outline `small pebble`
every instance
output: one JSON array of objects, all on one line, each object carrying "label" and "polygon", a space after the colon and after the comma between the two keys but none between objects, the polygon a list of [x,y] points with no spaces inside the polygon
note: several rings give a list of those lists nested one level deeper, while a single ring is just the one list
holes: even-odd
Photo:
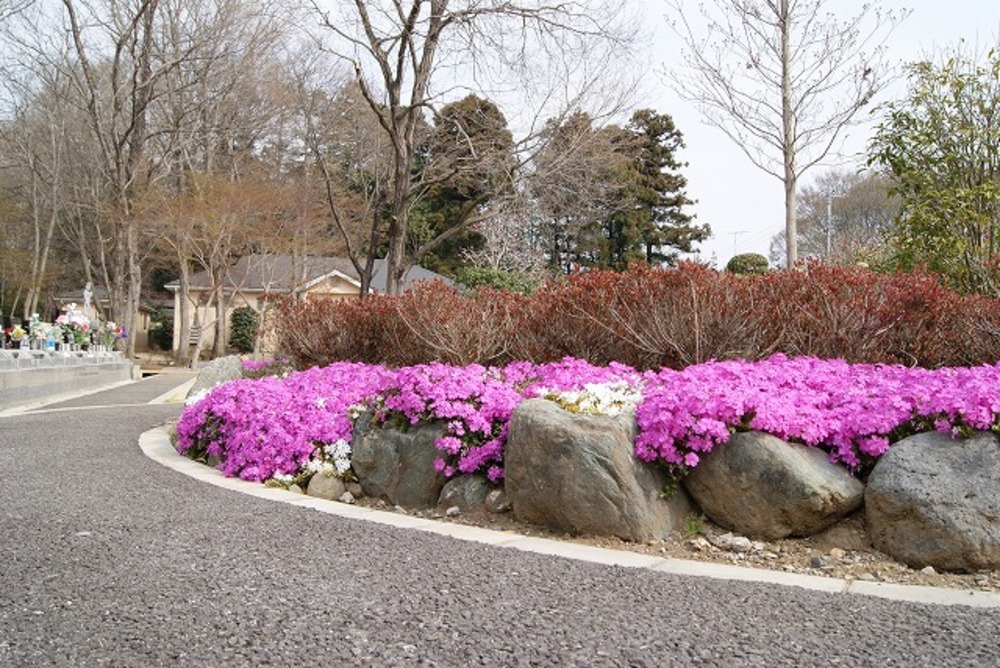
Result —
[{"label": "small pebble", "polygon": [[461,515],[461,509],[457,506],[451,506],[446,511],[446,517],[456,517]]},{"label": "small pebble", "polygon": [[846,554],[845,550],[838,548],[833,548],[829,551],[829,555],[831,558],[839,560],[845,558]]},{"label": "small pebble", "polygon": [[931,566],[927,566],[922,569],[921,570],[920,572],[927,575],[932,575],[936,574],[936,573],[935,569]]}]

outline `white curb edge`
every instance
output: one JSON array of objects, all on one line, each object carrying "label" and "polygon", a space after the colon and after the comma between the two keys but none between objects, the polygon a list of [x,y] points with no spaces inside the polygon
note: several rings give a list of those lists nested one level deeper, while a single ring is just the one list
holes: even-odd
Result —
[{"label": "white curb edge", "polygon": [[928,604],[961,605],[984,608],[1000,608],[1000,593],[849,580],[705,562],[650,556],[627,551],[608,549],[481,528],[454,523],[443,522],[320,499],[235,478],[226,478],[221,472],[179,455],[173,448],[166,427],[159,427],[141,434],[139,447],[147,457],[167,467],[200,481],[259,498],[291,504],[350,519],[359,519],[400,528],[413,529],[479,543],[607,565],[646,569],[667,574],[770,583],[824,592],[872,596],[893,600]]}]

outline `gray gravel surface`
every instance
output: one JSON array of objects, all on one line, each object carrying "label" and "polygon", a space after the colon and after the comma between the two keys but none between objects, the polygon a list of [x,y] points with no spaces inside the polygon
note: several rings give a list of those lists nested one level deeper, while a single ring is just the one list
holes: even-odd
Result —
[{"label": "gray gravel surface", "polygon": [[1000,664],[1000,611],[903,603],[853,595],[833,595],[787,587],[683,577],[576,562],[345,519],[203,485],[146,459],[137,448],[139,434],[179,414],[180,406],[145,406],[134,402],[161,394],[157,381],[149,380],[92,398],[95,408],[41,411],[0,420],[0,666],[831,666],[995,666]]}]

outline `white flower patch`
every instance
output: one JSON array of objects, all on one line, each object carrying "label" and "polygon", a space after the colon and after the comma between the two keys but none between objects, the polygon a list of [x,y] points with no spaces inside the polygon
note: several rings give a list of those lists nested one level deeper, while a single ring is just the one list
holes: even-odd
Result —
[{"label": "white flower patch", "polygon": [[291,474],[286,474],[277,472],[272,475],[272,479],[276,481],[285,485],[290,485],[295,481],[295,476]]},{"label": "white flower patch", "polygon": [[315,474],[321,474],[329,476],[335,475],[336,469],[333,463],[323,459],[312,459],[307,463],[306,468],[311,472]]},{"label": "white flower patch", "polygon": [[553,401],[565,410],[576,413],[615,417],[626,411],[633,411],[642,398],[640,389],[632,386],[625,381],[617,381],[610,383],[591,383],[585,384],[582,390],[559,392],[554,392],[542,389],[538,392],[540,397]]},{"label": "white flower patch", "polygon": [[207,397],[212,388],[207,388],[209,389],[204,389],[185,399],[184,403],[187,408],[196,404],[202,400]]},{"label": "white flower patch", "polygon": [[352,447],[348,441],[341,439],[334,443],[322,446],[321,457],[310,460],[307,465],[307,469],[314,473],[321,473],[328,476],[343,477],[351,468],[350,456]]}]

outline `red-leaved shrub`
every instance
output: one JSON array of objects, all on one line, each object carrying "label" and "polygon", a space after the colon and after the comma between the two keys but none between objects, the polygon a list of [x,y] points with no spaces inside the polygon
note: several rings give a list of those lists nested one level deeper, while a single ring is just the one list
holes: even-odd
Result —
[{"label": "red-leaved shrub", "polygon": [[485,288],[467,294],[439,283],[419,284],[401,297],[370,296],[364,299],[287,301],[281,305],[278,332],[287,353],[301,365],[324,365],[341,359],[398,366],[440,361],[455,364],[501,364],[519,359],[541,363],[571,356],[602,366],[616,360],[640,369],[664,367],[680,368],[712,359],[761,359],[777,353],[844,359],[851,362],[894,363],[931,368],[995,363],[1000,357],[1000,304],[996,298],[956,293],[928,274],[879,274],[860,267],[837,267],[814,263],[795,270],[779,271],[760,276],[739,276],[688,263],[671,270],[638,265],[625,272],[587,271],[551,282],[530,296]]},{"label": "red-leaved shrub", "polygon": [[395,300],[395,315],[409,333],[409,338],[423,354],[422,362],[433,360],[460,366],[476,363],[487,364],[502,363],[509,359],[517,326],[516,317],[523,296],[489,288],[482,288],[468,295],[463,295],[456,289],[436,281],[419,283]]}]

